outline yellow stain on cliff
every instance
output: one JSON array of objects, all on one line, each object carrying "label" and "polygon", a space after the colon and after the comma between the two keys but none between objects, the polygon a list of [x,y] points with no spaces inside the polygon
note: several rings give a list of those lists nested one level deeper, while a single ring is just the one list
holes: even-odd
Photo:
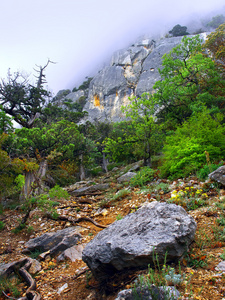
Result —
[{"label": "yellow stain on cliff", "polygon": [[100,103],[100,99],[98,95],[94,95],[94,106],[100,108],[100,109],[104,109],[104,108]]}]

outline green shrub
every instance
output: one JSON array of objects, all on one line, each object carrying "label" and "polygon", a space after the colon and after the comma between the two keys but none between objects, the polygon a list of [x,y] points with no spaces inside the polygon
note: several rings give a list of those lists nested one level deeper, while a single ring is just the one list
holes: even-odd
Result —
[{"label": "green shrub", "polygon": [[206,162],[206,151],[209,155],[210,161],[217,161],[225,156],[225,141],[224,137],[225,133],[225,126],[220,124],[223,118],[221,114],[219,114],[213,117],[206,111],[197,114],[192,117],[175,131],[175,133],[167,138],[163,151],[164,155],[160,169],[162,177],[168,177],[172,179],[189,176],[191,174],[196,174]]},{"label": "green shrub", "polygon": [[147,184],[147,183],[152,181],[154,178],[155,171],[152,169],[148,167],[143,167],[132,179],[131,177],[130,184],[132,186],[143,186]]},{"label": "green shrub", "polygon": [[14,297],[18,298],[19,297],[21,296],[21,292],[19,291],[18,286],[20,282],[21,281],[17,278],[13,280],[13,279],[10,280],[2,278],[0,280],[0,293],[1,297],[4,291],[5,294],[9,294],[13,296],[13,297],[7,297],[11,299],[16,299]]},{"label": "green shrub", "polygon": [[207,165],[209,164],[204,165],[197,173],[198,178],[202,180],[208,179],[207,178],[210,173],[214,171],[218,168],[224,164],[222,163],[218,164],[217,166],[217,164],[213,164]]},{"label": "green shrub", "polygon": [[56,186],[54,187],[51,189],[50,189],[48,193],[50,198],[53,199],[59,199],[63,198],[68,199],[69,197],[69,196],[68,192],[58,185],[54,185]]}]

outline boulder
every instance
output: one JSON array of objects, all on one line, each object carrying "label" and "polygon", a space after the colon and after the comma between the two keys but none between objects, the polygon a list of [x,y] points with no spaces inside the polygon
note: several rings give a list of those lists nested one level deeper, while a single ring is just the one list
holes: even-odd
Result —
[{"label": "boulder", "polygon": [[118,182],[120,183],[125,182],[129,182],[131,179],[132,178],[138,173],[132,172],[128,171],[130,172],[128,172],[124,174],[118,178],[117,179]]},{"label": "boulder", "polygon": [[68,192],[69,193],[74,196],[79,196],[86,195],[90,194],[94,192],[101,191],[105,190],[109,188],[109,184],[94,184],[96,185],[87,186],[77,189],[71,191],[70,189]]},{"label": "boulder", "polygon": [[26,253],[28,253],[36,250],[37,251],[45,252],[49,251],[50,256],[51,255],[55,255],[77,244],[77,242],[81,239],[81,235],[80,232],[84,230],[84,229],[78,226],[73,226],[75,227],[69,227],[65,229],[56,231],[56,232],[45,233],[42,235],[33,239],[29,240],[25,245],[26,248],[21,252]]},{"label": "boulder", "polygon": [[139,299],[139,297],[143,300],[166,300],[171,299],[175,300],[179,298],[180,294],[178,290],[175,287],[171,286],[165,286],[157,287],[153,285],[150,287],[146,286],[141,288],[137,286],[136,291],[135,293],[132,289],[127,289],[122,291],[118,293],[117,298],[114,300],[132,300]]},{"label": "boulder", "polygon": [[167,262],[176,261],[182,257],[187,250],[189,244],[193,241],[197,225],[193,218],[181,207],[174,204],[162,203],[155,201],[151,203],[147,203],[137,211],[126,216],[121,220],[115,222],[101,232],[90,242],[86,246],[82,254],[82,258],[91,270],[93,274],[98,280],[103,281],[114,274],[119,271],[124,271],[130,268],[147,268],[149,264],[153,264],[157,253],[157,258],[160,263],[164,263],[165,255],[167,256]]},{"label": "boulder", "polygon": [[216,170],[209,174],[208,176],[210,179],[215,181],[225,186],[225,166],[222,166],[220,167]]}]

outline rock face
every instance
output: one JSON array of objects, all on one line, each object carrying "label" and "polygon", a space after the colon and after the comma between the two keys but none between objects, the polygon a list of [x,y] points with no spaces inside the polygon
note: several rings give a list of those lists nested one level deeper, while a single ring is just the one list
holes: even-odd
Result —
[{"label": "rock face", "polygon": [[208,175],[210,179],[222,184],[223,185],[225,186],[225,166],[222,166],[220,167],[216,170]]},{"label": "rock face", "polygon": [[125,116],[121,111],[121,106],[125,106],[130,103],[128,98],[134,96],[140,96],[145,92],[151,92],[156,81],[160,79],[160,76],[158,70],[162,64],[162,56],[170,51],[174,47],[181,42],[182,37],[175,37],[156,41],[149,39],[143,39],[126,49],[120,50],[114,53],[111,60],[111,65],[104,68],[94,77],[90,84],[87,101],[83,109],[89,113],[87,119],[92,122],[96,120],[114,122],[124,120]]},{"label": "rock face", "polygon": [[155,201],[145,205],[136,212],[128,215],[121,220],[115,222],[98,234],[85,248],[82,255],[82,259],[89,267],[96,278],[103,281],[118,271],[124,271],[129,268],[147,268],[149,264],[153,263],[153,257],[157,254],[159,262],[163,264],[167,252],[167,261],[173,261],[179,259],[185,252],[188,246],[193,240],[196,228],[196,224],[193,218],[187,214],[183,208],[174,204],[160,203]]},{"label": "rock face", "polygon": [[[90,82],[89,87],[84,90],[79,90],[75,92],[71,92],[68,90],[59,91],[55,99],[62,100],[70,99],[74,102],[78,102],[82,99],[83,103],[86,103],[83,108],[84,111],[88,112],[88,116],[81,122],[90,121],[90,122],[97,121],[104,122],[102,121],[115,122],[125,120],[125,115],[121,111],[121,107],[129,104],[130,102],[129,97],[137,96],[139,97],[145,92],[153,92],[153,87],[156,81],[160,80],[160,75],[158,69],[162,68],[162,57],[165,53],[169,53],[174,47],[181,43],[182,36],[178,37],[163,38],[154,40],[150,38],[141,39],[128,48],[116,51],[112,56],[110,64],[99,71]],[[200,35],[203,40],[205,39],[207,34],[205,33]]]}]

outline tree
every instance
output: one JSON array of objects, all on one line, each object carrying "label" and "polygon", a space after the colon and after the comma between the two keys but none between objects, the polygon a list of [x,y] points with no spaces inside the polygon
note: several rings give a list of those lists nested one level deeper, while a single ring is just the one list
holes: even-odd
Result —
[{"label": "tree", "polygon": [[13,125],[11,117],[8,116],[1,107],[0,105],[0,134],[4,133],[8,133],[13,131]]},{"label": "tree", "polygon": [[[163,138],[161,125],[157,124],[154,114],[156,110],[156,107],[152,96],[146,93],[144,93],[141,98],[132,98],[129,106],[123,108],[123,111],[126,112],[126,116],[132,120],[129,122],[127,122],[127,128],[122,131],[122,137],[120,133],[120,135],[113,138],[109,138],[105,140],[106,147],[105,151],[112,154],[114,158],[122,154],[127,156],[128,154],[132,157],[138,159],[144,159],[144,165],[151,166],[151,161],[152,155],[156,153],[161,147]],[[132,154],[129,152],[132,151]],[[129,131],[127,130],[129,127]]]},{"label": "tree", "polygon": [[91,160],[90,152],[93,150],[94,146],[92,142],[84,137],[79,131],[78,127],[75,123],[64,120],[59,121],[41,128],[37,127],[29,128],[16,129],[14,139],[11,148],[11,152],[17,157],[24,158],[25,156],[28,160],[36,162],[39,166],[39,170],[28,170],[25,172],[26,178],[25,191],[25,196],[28,196],[33,191],[32,186],[32,182],[38,189],[38,193],[42,191],[44,184],[49,183],[54,185],[55,182],[59,183],[59,177],[54,176],[54,172],[61,168],[61,170],[66,170],[66,166],[75,164],[79,170],[80,160],[80,155],[83,155],[83,164],[89,164]]},{"label": "tree", "polygon": [[208,27],[214,28],[214,29],[218,27],[225,22],[225,16],[221,14],[222,15],[218,15],[212,18],[212,20],[207,24],[207,28]]},{"label": "tree", "polygon": [[225,23],[221,25],[216,29],[216,30],[207,36],[207,39],[204,45],[204,48],[208,50],[210,55],[215,61],[218,66],[222,69],[224,75],[225,73]]},{"label": "tree", "polygon": [[163,55],[163,69],[159,71],[161,76],[161,80],[157,82],[154,87],[156,91],[154,95],[154,100],[157,104],[159,108],[156,116],[163,122],[167,121],[174,124],[181,124],[192,115],[193,111],[202,109],[205,105],[209,108],[220,107],[221,109],[224,105],[224,98],[217,90],[224,90],[221,86],[222,84],[220,75],[213,60],[202,52],[202,45],[199,36],[191,37],[183,37],[181,44],[172,49],[171,53]]},{"label": "tree", "polygon": [[2,79],[0,86],[0,104],[2,105],[2,109],[9,115],[13,117],[16,122],[22,126],[28,128],[32,128],[34,123],[35,119],[39,117],[42,108],[46,100],[51,94],[42,87],[45,82],[45,78],[44,71],[48,65],[52,61],[48,60],[47,64],[43,67],[38,67],[40,68],[37,82],[36,86],[32,85],[21,73],[17,72],[12,75],[9,70],[7,81]]},{"label": "tree", "polygon": [[12,157],[4,150],[5,146],[4,144],[7,144],[7,141],[10,137],[11,136],[5,133],[1,133],[0,136],[0,202],[9,196],[11,196],[17,192],[19,192],[16,187],[16,180],[17,176],[21,174],[26,168],[30,168],[35,166],[31,163],[30,163],[25,159],[21,159],[17,157]]},{"label": "tree", "polygon": [[170,35],[171,33],[173,37],[182,36],[188,35],[190,34],[186,31],[187,29],[187,27],[186,26],[182,26],[178,24],[174,26],[172,30],[169,31]]}]

